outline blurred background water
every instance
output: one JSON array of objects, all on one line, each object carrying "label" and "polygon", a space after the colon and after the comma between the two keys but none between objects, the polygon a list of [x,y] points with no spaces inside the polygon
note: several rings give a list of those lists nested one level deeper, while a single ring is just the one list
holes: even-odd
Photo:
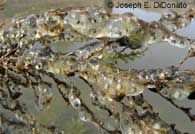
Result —
[{"label": "blurred background water", "polygon": [[[34,13],[44,12],[45,11],[52,8],[67,7],[71,6],[75,7],[80,6],[92,6],[96,5],[105,7],[105,0],[99,0],[98,2],[94,0],[73,0],[75,1],[66,0],[7,0],[4,6],[4,10],[0,14],[0,22],[10,22],[11,18],[18,16],[25,16]],[[187,49],[183,49],[172,46],[165,42],[153,44],[149,49],[144,55],[144,56],[134,61],[130,61],[127,63],[119,61],[119,66],[124,69],[133,68],[154,68],[165,67],[179,63],[181,59],[185,57],[187,53]],[[26,90],[24,97],[20,99],[24,99],[29,98],[27,103],[32,109],[37,118],[40,122],[45,123],[49,122],[55,124],[61,128],[63,128],[68,133],[75,134],[79,131],[71,132],[70,129],[75,129],[76,127],[71,128],[72,119],[77,118],[77,113],[70,107],[65,107],[64,102],[61,98],[58,92],[54,88],[54,98],[51,107],[46,111],[41,112],[36,110],[34,106],[32,91]],[[150,91],[146,90],[144,93],[144,95],[150,103],[154,106],[155,110],[159,112],[160,116],[166,121],[170,123],[175,123],[177,128],[185,132],[189,132],[190,134],[194,134],[195,128],[195,123],[193,123],[180,111],[175,108],[166,101]],[[140,18],[146,21],[151,22],[149,21],[159,20],[160,16],[160,13],[164,12],[164,10],[160,10],[148,9],[147,11],[142,9],[133,9],[135,10],[127,9],[114,8],[112,12],[115,13],[120,13],[131,12]],[[178,34],[184,35],[195,39],[195,21],[193,21],[190,26],[183,29],[177,31]],[[184,64],[182,66],[183,69],[195,69],[195,59],[191,58]],[[192,107],[195,113],[195,101],[185,100],[181,102],[176,102],[186,107]],[[84,95],[88,95],[87,89],[89,88],[84,82],[80,80],[75,80],[82,90]],[[91,125],[87,125],[87,130],[83,133],[97,133],[96,129]],[[78,124],[82,127],[84,127],[80,121]],[[195,7],[192,3],[191,7]],[[72,124],[73,127],[76,124]],[[193,1],[188,1],[193,3]],[[80,129],[78,125],[78,129]]]}]

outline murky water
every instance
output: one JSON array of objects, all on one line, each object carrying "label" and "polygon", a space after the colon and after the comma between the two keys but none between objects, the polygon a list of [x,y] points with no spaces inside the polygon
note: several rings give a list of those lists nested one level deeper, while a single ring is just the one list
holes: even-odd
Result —
[{"label": "murky water", "polygon": [[[187,53],[187,49],[183,49],[172,46],[164,42],[165,43],[153,44],[148,50],[143,57],[134,61],[130,61],[127,63],[119,62],[119,67],[126,69],[131,67],[134,68],[151,68],[166,67],[171,65],[175,65],[180,62],[180,60],[184,58]],[[73,116],[77,116],[73,109],[69,107],[64,107],[64,103],[57,91],[54,94],[54,99],[51,106],[49,110],[41,112],[39,112],[35,109],[33,109],[33,97],[31,92],[27,90],[25,96],[29,101],[27,104],[32,107],[32,111],[37,115],[37,119],[44,123],[46,122],[50,122],[62,128],[66,129],[66,124],[68,124]],[[148,91],[147,90],[144,94],[148,100],[160,114],[163,119],[171,123],[175,123],[177,128],[185,132],[189,132],[190,134],[194,134],[195,127],[195,123],[191,123],[187,117],[183,113],[172,106],[166,101],[161,98],[155,94]],[[66,5],[67,7],[67,3],[62,1],[58,0],[57,4],[50,1],[48,1],[49,5],[44,5],[44,8],[42,9],[38,6],[40,2],[34,3],[32,9],[28,10],[24,3],[28,4],[27,1],[19,1],[23,3],[23,9],[18,8],[19,6],[10,5],[12,1],[16,3],[20,2],[16,0],[8,0],[4,13],[5,13],[1,19],[2,20],[6,20],[13,16],[24,15],[36,12],[41,12],[47,9],[54,7],[64,7],[60,5],[62,4]],[[113,13],[118,13],[131,12],[140,18],[148,22],[160,19],[160,14],[154,12],[150,12],[139,9],[132,10],[126,9],[113,9]],[[191,38],[195,38],[195,21],[193,21],[190,26],[183,29],[177,31],[179,34],[187,36]],[[192,58],[186,62],[181,68],[188,69],[195,69],[195,59]],[[177,103],[187,106],[192,107],[195,113],[195,105],[194,101],[185,100]],[[83,90],[89,88],[81,81],[77,80],[78,84]],[[88,131],[89,134],[95,132],[91,132],[96,128],[89,126],[90,129]],[[87,90],[84,90],[82,94],[87,94]],[[72,2],[71,5],[79,4],[75,1],[74,4]],[[41,8],[43,5],[41,3]],[[19,13],[14,13],[16,11]],[[25,99],[24,97],[20,99]],[[30,7],[29,3],[28,8]],[[13,9],[8,8],[12,7]],[[41,2],[44,3],[44,1]]]}]

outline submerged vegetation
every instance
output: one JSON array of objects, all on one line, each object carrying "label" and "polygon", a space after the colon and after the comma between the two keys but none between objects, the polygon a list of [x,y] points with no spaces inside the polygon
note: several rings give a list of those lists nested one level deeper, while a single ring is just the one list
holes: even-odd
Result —
[{"label": "submerged vegetation", "polygon": [[[173,100],[182,100],[186,98],[194,99],[195,75],[195,70],[181,70],[180,67],[188,58],[194,56],[195,46],[195,40],[176,34],[176,30],[188,26],[194,18],[195,14],[195,10],[191,9],[181,14],[171,11],[164,14],[158,22],[146,22],[129,13],[119,15],[117,14],[107,13],[104,9],[96,7],[91,8],[76,8],[52,9],[42,14],[33,14],[26,17],[19,17],[14,19],[10,28],[1,29],[0,34],[0,102],[1,106],[0,117],[0,133],[35,133],[33,134],[44,133],[67,133],[56,125],[44,124],[35,119],[35,114],[31,111],[27,102],[22,100],[23,93],[27,90],[33,91],[33,100],[39,111],[43,111],[49,108],[53,100],[53,90],[57,90],[64,101],[64,107],[72,106],[76,110],[81,121],[91,123],[98,128],[99,133],[126,134],[181,134],[182,132],[175,129],[175,126],[167,123],[160,118],[158,114],[142,95],[145,90],[150,90],[158,94],[187,115],[191,121],[195,121],[195,115],[192,114],[190,108],[184,108],[177,105]],[[165,41],[172,45],[182,48],[189,48],[189,54],[176,66],[171,66],[166,68],[150,69],[141,69],[131,68],[127,70],[123,70],[117,67],[114,61],[132,59],[142,56],[151,44],[162,42]],[[75,78],[82,80],[90,87],[87,96],[90,101],[86,103],[86,97],[83,96],[83,92],[74,81]],[[66,128],[72,130],[68,132],[73,134],[78,128],[81,134],[86,132],[81,122],[76,121]],[[63,42],[64,48],[76,45],[80,47],[65,51],[58,51],[54,49],[56,42]],[[94,114],[99,112],[105,113],[103,116]]]}]

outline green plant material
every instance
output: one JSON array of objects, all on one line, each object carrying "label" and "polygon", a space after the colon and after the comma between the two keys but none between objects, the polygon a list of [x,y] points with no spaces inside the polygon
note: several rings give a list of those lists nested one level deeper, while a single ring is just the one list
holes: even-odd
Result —
[{"label": "green plant material", "polygon": [[136,59],[141,57],[144,56],[144,52],[132,52],[128,54],[118,53],[112,54],[108,54],[108,53],[104,55],[104,58],[107,60],[109,60],[114,63],[115,62],[119,60],[121,60],[125,62],[126,64],[129,60],[134,61]]}]

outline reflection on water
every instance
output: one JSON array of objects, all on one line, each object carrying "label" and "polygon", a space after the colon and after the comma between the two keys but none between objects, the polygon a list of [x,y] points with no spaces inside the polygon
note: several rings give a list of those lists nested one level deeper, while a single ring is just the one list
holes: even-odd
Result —
[{"label": "reflection on water", "polygon": [[153,12],[145,11],[141,9],[135,8],[137,9],[132,9],[122,8],[124,9],[118,8],[113,8],[113,13],[123,13],[130,12],[137,16],[139,18],[144,20],[148,22],[155,21],[159,20],[160,18],[160,14],[158,13]]}]

